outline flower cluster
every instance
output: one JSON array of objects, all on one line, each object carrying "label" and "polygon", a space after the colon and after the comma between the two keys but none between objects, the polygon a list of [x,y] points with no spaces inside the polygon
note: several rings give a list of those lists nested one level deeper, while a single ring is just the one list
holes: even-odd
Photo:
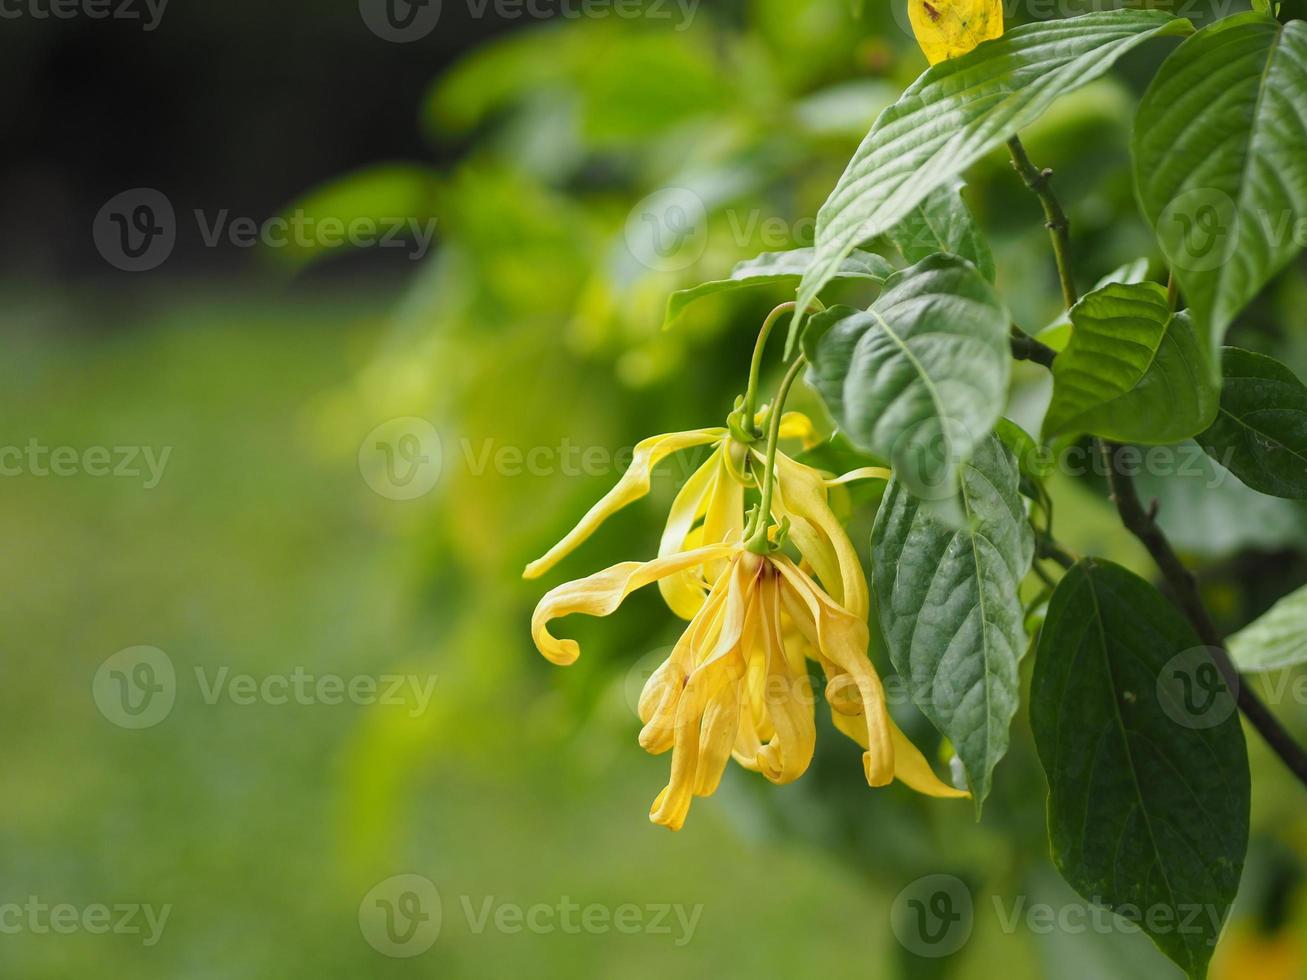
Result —
[{"label": "flower cluster", "polygon": [[[813,439],[813,427],[803,415],[791,413],[775,417],[767,454],[741,438],[734,427],[708,428],[651,437],[637,445],[632,464],[618,483],[560,543],[526,569],[527,578],[539,578],[589,537],[608,516],[649,492],[652,467],[673,453],[692,447],[713,446],[709,459],[688,479],[673,501],[656,560],[623,563],[553,589],[540,600],[532,620],[532,636],[540,652],[554,664],[571,665],[580,655],[577,642],[552,635],[550,622],[573,613],[607,617],[634,590],[657,581],[670,610],[690,622],[669,656],[649,680],[640,696],[641,745],[652,754],[672,752],[670,780],[651,806],[650,820],[675,830],[683,825],[694,797],[713,794],[730,759],[778,784],[797,780],[809,767],[815,748],[814,699],[807,662],[817,662],[826,678],[825,693],[836,727],[863,747],[864,776],[871,787],[885,786],[896,778],[922,793],[940,797],[968,796],[943,782],[889,716],[883,685],[868,657],[868,589],[854,549],[827,499],[831,485],[855,479],[889,477],[886,470],[867,468],[833,480],[775,449],[777,437]],[[763,487],[761,504],[746,516],[745,498],[754,487]]]}]

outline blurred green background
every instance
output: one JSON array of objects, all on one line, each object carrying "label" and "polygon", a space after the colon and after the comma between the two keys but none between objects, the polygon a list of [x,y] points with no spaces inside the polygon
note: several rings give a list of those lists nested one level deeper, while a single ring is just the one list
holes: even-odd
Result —
[{"label": "blurred green background", "polygon": [[[27,978],[758,976],[1164,978],[1178,975],[1142,937],[1095,921],[1050,868],[1043,830],[1044,781],[1022,716],[982,822],[968,808],[863,785],[856,747],[824,727],[812,771],[784,789],[736,768],[675,836],[645,819],[668,764],[639,750],[633,698],[680,628],[653,594],[637,594],[610,620],[567,623],[584,657],[562,671],[535,654],[526,623],[543,589],[619,560],[650,556],[686,461],[668,463],[649,500],[631,507],[542,584],[518,577],[617,477],[632,444],[653,433],[720,423],[742,387],[756,326],[785,291],[764,289],[701,301],[664,331],[666,297],[762,252],[810,244],[815,213],[872,120],[924,67],[897,7],[832,0],[746,0],[698,5],[442,4],[432,31],[399,43],[376,34],[366,1],[166,9],[151,32],[130,21],[40,18],[29,9],[3,25],[4,127],[17,151],[0,171],[3,446],[0,519],[6,749],[0,812],[0,975]],[[1059,106],[1024,139],[1070,207],[1082,286],[1140,256],[1162,269],[1134,205],[1126,158],[1133,104],[1168,44],[1153,45]],[[1211,475],[1158,477],[1149,488],[1227,629],[1242,625],[1307,578],[1307,521],[1297,505],[1264,498]],[[1239,901],[1214,976],[1305,977],[1307,814],[1301,792],[1253,736],[1254,841]],[[968,199],[996,249],[1000,289],[1019,323],[1036,330],[1058,314],[1058,292],[1037,205],[998,156],[969,173]],[[431,248],[207,243],[203,229],[224,211],[229,217],[400,220],[436,230]],[[161,190],[175,210],[175,246],[156,267],[124,273],[92,235],[106,201],[141,186]],[[927,957],[896,939],[890,909],[930,875],[953,875],[973,898],[966,938],[949,957]],[[1068,543],[1150,571],[1089,478],[1058,477],[1058,530]],[[1307,334],[1290,329],[1307,293],[1302,265],[1282,275],[1240,326],[1235,339],[1307,371]],[[1021,368],[1010,414],[1030,424],[1048,394],[1038,370]],[[1288,726],[1307,737],[1307,708],[1276,675],[1266,694]],[[864,551],[873,500],[842,498]],[[902,697],[895,713],[924,747],[938,742]],[[1010,23],[1045,9],[1010,6]]]}]

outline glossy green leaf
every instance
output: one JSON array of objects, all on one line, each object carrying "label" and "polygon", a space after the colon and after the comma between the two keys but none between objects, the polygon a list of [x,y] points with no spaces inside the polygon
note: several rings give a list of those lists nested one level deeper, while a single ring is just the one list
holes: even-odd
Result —
[{"label": "glossy green leaf", "polygon": [[1044,452],[1035,439],[1020,426],[1006,418],[1001,418],[995,429],[995,434],[1016,457],[1020,471],[1031,479],[1042,480],[1052,476],[1055,471],[1054,460],[1051,453]]},{"label": "glossy green leaf", "polygon": [[1043,114],[1060,97],[1104,74],[1119,57],[1153,37],[1190,33],[1192,24],[1160,11],[1116,10],[1019,26],[967,54],[932,66],[888,109],[879,116],[818,216],[814,260],[799,289],[800,308],[805,308],[837,270],[840,260],[861,244],[892,229],[935,189],[947,185],[968,167]]},{"label": "glossy green leaf", "polygon": [[[739,289],[770,284],[797,284],[811,260],[813,251],[810,247],[779,252],[764,253],[755,258],[737,264],[727,279],[707,282],[689,289],[677,291],[669,297],[665,322],[670,324],[692,303],[707,296]],[[874,253],[856,250],[841,262],[831,280],[865,280],[881,286],[896,270],[885,258]]]},{"label": "glossy green leaf", "polygon": [[804,343],[812,363],[807,378],[820,393],[837,422],[854,443],[889,460],[899,480],[915,495],[936,500],[951,499],[957,488],[957,468],[992,430],[1005,404],[1010,367],[1008,344],[1009,317],[989,283],[964,259],[938,253],[891,278],[877,301],[865,313],[839,307],[813,319]]},{"label": "glossy green leaf", "polygon": [[1019,587],[1033,558],[1034,538],[1018,490],[1019,474],[1015,458],[996,436],[981,443],[961,472],[960,497],[966,521],[960,529],[944,525],[896,478],[891,481],[877,515],[872,537],[872,572],[881,622],[895,668],[907,681],[914,702],[952,743],[962,762],[978,809],[990,790],[992,769],[1007,751],[1010,724],[1018,703],[1018,663],[1027,645]]},{"label": "glossy green leaf", "polygon": [[1261,672],[1307,663],[1307,586],[1282,598],[1268,611],[1252,623],[1230,637],[1228,643],[1230,654],[1241,671]]},{"label": "glossy green leaf", "polygon": [[1235,348],[1224,348],[1221,357],[1224,379],[1218,415],[1213,425],[1195,439],[1199,444],[1249,487],[1272,496],[1297,499],[1307,498],[1307,389],[1289,369],[1271,357]]},{"label": "glossy green leaf", "polygon": [[1248,841],[1250,785],[1246,748],[1234,701],[1191,627],[1154,587],[1124,568],[1091,558],[1071,568],[1056,588],[1038,644],[1031,691],[1031,725],[1049,785],[1048,824],[1053,860],[1064,877],[1082,896],[1133,921],[1191,977],[1202,978],[1238,887]]},{"label": "glossy green leaf", "polygon": [[[1149,263],[1147,259],[1141,258],[1125,264],[1113,270],[1096,282],[1091,292],[1113,283],[1132,284],[1143,282],[1148,279]],[[1070,339],[1072,327],[1069,311],[1065,309],[1059,316],[1038,332],[1037,339],[1057,352],[1064,350]]]},{"label": "glossy green leaf", "polygon": [[988,281],[994,282],[996,278],[995,262],[989,246],[962,196],[963,183],[959,182],[938,188],[912,209],[904,219],[886,235],[909,263],[915,263],[934,253],[942,252],[955,254],[970,261]]},{"label": "glossy green leaf", "polygon": [[1298,20],[1283,26],[1265,14],[1251,13],[1225,19],[1193,35],[1166,60],[1141,101],[1132,139],[1138,197],[1201,330],[1215,351],[1234,317],[1303,246],[1299,224],[1307,215],[1307,23]]},{"label": "glossy green leaf", "polygon": [[1204,351],[1186,312],[1171,314],[1165,289],[1152,282],[1130,284],[1109,284],[1083,297],[1070,312],[1074,329],[1065,351],[1053,362],[1054,393],[1043,427],[1043,438],[1087,433],[1120,441],[1159,445],[1189,438],[1209,426],[1217,411],[1218,395]]}]

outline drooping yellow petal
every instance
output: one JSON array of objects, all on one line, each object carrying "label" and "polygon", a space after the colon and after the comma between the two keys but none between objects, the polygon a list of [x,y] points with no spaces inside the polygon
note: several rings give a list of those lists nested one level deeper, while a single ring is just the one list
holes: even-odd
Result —
[{"label": "drooping yellow petal", "polygon": [[[917,792],[937,798],[969,798],[971,793],[956,788],[940,779],[935,773],[923,754],[891,720],[890,729],[895,749],[895,778]],[[835,727],[860,745],[866,747],[866,727],[861,718],[833,711],[832,718]]]},{"label": "drooping yellow petal", "polygon": [[[678,492],[673,502],[659,547],[659,557],[690,549],[689,540],[696,521],[704,515],[721,470],[719,463],[726,443],[723,439],[723,444],[695,471]],[[701,570],[692,568],[659,580],[659,589],[669,608],[677,615],[686,620],[692,619],[702,606],[706,592]],[[702,531],[696,536],[700,544],[704,541]]]},{"label": "drooping yellow petal", "polygon": [[825,486],[829,488],[863,480],[874,479],[888,481],[892,476],[892,472],[888,469],[880,467],[862,467],[825,481]]},{"label": "drooping yellow petal", "polygon": [[804,413],[792,411],[782,414],[779,436],[782,439],[799,439],[805,450],[810,449],[821,442],[822,438],[809,418]]},{"label": "drooping yellow petal", "polygon": [[639,744],[652,754],[661,754],[673,746],[676,715],[687,679],[697,665],[701,652],[710,649],[721,628],[730,577],[724,575],[713,587],[701,609],[687,627],[669,657],[648,680],[642,692],[638,710],[643,726],[639,736]]},{"label": "drooping yellow petal", "polygon": [[664,576],[681,570],[728,557],[739,546],[715,545],[646,562],[624,562],[582,579],[563,584],[550,591],[539,601],[532,618],[532,636],[540,653],[557,665],[570,665],[579,656],[579,646],[574,640],[554,638],[547,629],[551,620],[575,613],[603,617],[614,612],[629,593]]},{"label": "drooping yellow petal", "polygon": [[868,629],[865,620],[854,616],[824,593],[786,557],[778,556],[772,560],[784,577],[787,586],[781,590],[787,611],[813,648],[839,671],[852,677],[864,706],[864,713],[858,720],[866,729],[867,741],[863,762],[868,784],[874,787],[888,784],[893,778],[895,759],[890,720],[886,704],[884,688],[867,655]]},{"label": "drooping yellow petal", "polygon": [[[704,545],[722,542],[737,542],[742,540],[744,527],[744,487],[730,475],[724,453],[718,457],[718,470],[706,503],[702,532]],[[705,564],[704,573],[710,582],[725,572],[724,564],[719,562]]]},{"label": "drooping yellow petal", "polygon": [[774,571],[761,584],[761,596],[765,616],[768,682],[764,690],[766,708],[775,734],[757,753],[758,770],[773,783],[782,784],[797,780],[810,765],[815,749],[814,701],[806,667],[800,658],[793,657],[786,651],[781,616],[780,582]]},{"label": "drooping yellow petal", "polygon": [[706,428],[651,437],[640,442],[635,448],[631,464],[614,487],[592,507],[576,526],[557,544],[543,556],[527,566],[523,574],[525,579],[533,579],[543,575],[592,535],[607,518],[629,504],[647,494],[650,488],[651,472],[654,466],[669,455],[683,449],[709,444],[722,438],[726,430],[719,428]]},{"label": "drooping yellow petal", "polygon": [[909,19],[918,43],[930,63],[934,64],[967,53],[983,41],[999,37],[1003,32],[1003,11],[1002,0],[908,0]]},{"label": "drooping yellow petal", "polygon": [[742,551],[729,570],[730,580],[721,630],[712,649],[688,679],[678,705],[669,784],[658,794],[650,811],[650,821],[678,831],[684,824],[695,789],[700,758],[701,733],[704,715],[710,702],[726,684],[739,681],[744,671],[743,659],[740,653],[751,592],[757,581],[758,557]]},{"label": "drooping yellow petal", "polygon": [[969,798],[971,793],[956,788],[940,779],[935,773],[924,756],[899,728],[891,721],[891,734],[894,740],[895,752],[895,778],[903,782],[912,789],[923,794],[939,798]]},{"label": "drooping yellow petal", "polygon": [[865,620],[870,607],[866,582],[858,556],[842,525],[827,501],[826,480],[820,472],[778,452],[777,459],[776,505],[779,516],[790,516],[792,536],[801,554],[812,566],[822,584],[831,597],[856,617]]}]

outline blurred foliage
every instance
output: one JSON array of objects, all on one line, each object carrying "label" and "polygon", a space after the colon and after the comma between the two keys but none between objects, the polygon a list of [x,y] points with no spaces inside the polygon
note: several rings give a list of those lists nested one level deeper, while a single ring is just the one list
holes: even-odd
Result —
[{"label": "blurred foliage", "polygon": [[[104,726],[80,700],[71,727],[10,688],[5,707],[30,733],[9,773],[6,877],[172,899],[180,904],[159,955],[124,942],[104,957],[87,937],[58,954],[36,944],[10,955],[14,976],[63,977],[73,964],[129,976],[647,976],[651,974],[801,976],[1163,978],[1177,975],[1142,936],[1003,928],[1014,902],[1075,904],[1046,860],[1042,776],[1022,714],[984,816],[895,789],[868,791],[852,744],[825,731],[810,773],[781,789],[736,769],[676,837],[646,823],[667,763],[638,749],[632,694],[677,630],[655,595],[635,595],[614,621],[567,623],[584,656],[561,672],[535,654],[526,626],[540,587],[518,577],[618,476],[622,451],[647,434],[721,423],[742,388],[756,327],[785,291],[765,288],[704,299],[663,332],[666,297],[762,252],[810,244],[816,212],[872,120],[924,67],[896,7],[829,0],[743,0],[702,8],[683,31],[661,21],[578,20],[527,27],[473,52],[433,84],[416,124],[455,165],[397,164],[344,176],[292,204],[311,214],[436,216],[439,242],[401,297],[366,297],[385,323],[325,300],[297,313],[248,311],[208,296],[117,345],[88,354],[29,342],[3,374],[10,411],[43,414],[76,435],[87,402],[106,412],[81,437],[112,430],[113,413],[135,413],[136,430],[198,453],[198,462],[149,506],[29,489],[7,520],[17,556],[5,586],[21,610],[17,638],[76,607],[53,667],[75,691],[110,649],[150,641],[198,662],[436,671],[439,693],[427,715],[363,708],[343,716],[273,709],[177,711],[175,739],[145,742]],[[1069,205],[1082,286],[1139,257],[1158,258],[1134,204],[1125,148],[1142,72],[1129,66],[1059,104],[1025,139]],[[1214,976],[1237,978],[1306,929],[1307,822],[1299,790],[1254,738],[1254,861]],[[1226,625],[1238,626],[1305,578],[1301,508],[1262,499],[1255,510],[1229,481],[1231,501],[1174,520]],[[458,894],[527,902],[554,899],[704,902],[704,923],[689,950],[658,937],[476,936],[453,911]],[[968,174],[968,198],[996,251],[1000,289],[1018,322],[1033,331],[1057,316],[1060,296],[1037,204],[997,155]],[[404,870],[429,875],[447,896],[445,935],[417,961],[382,961],[357,938],[357,900],[375,881]],[[437,421],[445,465],[437,490],[414,504],[369,495],[353,468],[361,439],[381,421],[413,415]],[[954,957],[930,962],[901,949],[889,931],[889,902],[907,882],[935,872],[959,875],[976,895],[975,937]],[[691,189],[707,208],[702,254],[673,269],[642,266],[629,220],[643,198],[669,188]],[[1057,478],[1057,525],[1066,543],[1150,572],[1090,475]],[[650,496],[615,519],[562,570],[575,573],[654,553],[665,508],[691,463],[671,460]],[[1287,330],[1307,291],[1300,268],[1281,277],[1236,339],[1307,368],[1307,344]],[[1029,426],[1049,397],[1045,377],[1021,365],[1008,414]],[[132,573],[153,584],[122,607],[86,608]],[[931,729],[903,697],[894,712],[918,744],[933,745]],[[1179,516],[1191,487],[1175,476],[1149,491]],[[1276,713],[1307,736],[1307,706],[1285,701]],[[71,770],[57,780],[25,768],[55,753]],[[851,533],[861,547],[870,529],[864,489]],[[799,391],[793,406],[821,416],[816,398]],[[119,853],[148,839],[149,860]]]},{"label": "blurred foliage", "polygon": [[[481,446],[622,448],[650,433],[720,422],[742,385],[748,350],[763,314],[786,293],[766,288],[702,300],[664,333],[661,315],[669,293],[726,274],[734,263],[763,251],[810,245],[816,210],[876,114],[924,67],[895,9],[869,5],[862,19],[836,0],[759,1],[701,13],[682,34],[652,23],[582,22],[523,30],[470,56],[433,85],[421,122],[432,138],[464,146],[461,164],[440,174],[441,251],[400,306],[387,348],[330,407],[341,452],[374,420],[407,413],[439,419],[448,464],[433,506],[420,515],[405,511],[396,530],[430,557],[420,570],[437,596],[455,588],[462,607],[442,628],[469,657],[447,648],[442,670],[459,692],[428,747],[385,784],[400,798],[432,759],[467,753],[494,760],[494,739],[476,719],[486,705],[522,704],[522,721],[499,735],[509,741],[549,739],[559,754],[636,765],[635,722],[619,694],[675,634],[655,598],[637,596],[612,624],[568,624],[583,645],[583,660],[565,672],[538,664],[524,627],[539,588],[512,584],[523,564],[540,553],[614,480],[617,472],[474,473],[467,464]],[[925,873],[956,873],[985,896],[1068,894],[1049,869],[1044,848],[1042,778],[1023,717],[984,818],[895,791],[870,792],[857,780],[856,751],[836,738],[819,739],[818,760],[800,783],[779,789],[733,769],[721,793],[682,832],[693,839],[712,808],[767,855],[806,844],[885,895]],[[1071,215],[1082,285],[1143,257],[1161,265],[1134,203],[1127,153],[1130,118],[1148,67],[1130,65],[1060,103],[1025,139],[1033,158],[1052,169]],[[1183,550],[1206,563],[1217,610],[1241,608],[1220,594],[1246,587],[1223,563],[1241,555],[1300,546],[1302,508],[1251,494],[1232,480],[1216,481],[1205,460],[1192,476],[1159,477],[1149,487]],[[996,250],[1002,292],[1019,322],[1035,330],[1055,317],[1061,305],[1037,205],[997,155],[969,173],[969,199]],[[1042,936],[1021,932],[1030,973],[1053,975],[1068,958],[1084,964],[1083,976],[1170,976],[1170,969],[1140,936]],[[644,198],[669,188],[690,189],[707,208],[702,254],[660,270],[640,263],[629,219]],[[1058,529],[1070,545],[1152,572],[1089,474],[1058,479]],[[673,460],[649,502],[637,504],[566,564],[575,573],[653,553],[659,513],[690,466]],[[1255,748],[1258,790],[1256,854],[1303,854],[1304,818],[1290,815],[1293,783]],[[1012,937],[975,943],[943,964],[897,954],[889,965],[904,976],[964,976],[1014,952]],[[1022,369],[1013,392],[1012,417],[1025,422],[1043,410],[1048,386],[1037,371]],[[576,807],[602,793],[602,777],[563,777],[577,797],[558,814],[562,836]],[[1274,288],[1264,330],[1272,332],[1303,283],[1295,273]],[[1251,874],[1239,910],[1239,929],[1256,930],[1259,881]],[[903,697],[895,711],[914,738],[930,740],[931,729]],[[391,756],[389,738],[409,743],[409,734],[375,732],[359,757]],[[1307,727],[1307,706],[1283,703],[1278,710],[1300,731]],[[655,838],[640,845],[647,856],[680,845]],[[355,809],[381,806],[394,819],[393,802],[368,796]],[[641,835],[639,805],[620,815]],[[374,835],[376,814],[359,813]],[[814,398],[795,406],[820,414]],[[1219,482],[1215,499],[1197,491]]]}]

